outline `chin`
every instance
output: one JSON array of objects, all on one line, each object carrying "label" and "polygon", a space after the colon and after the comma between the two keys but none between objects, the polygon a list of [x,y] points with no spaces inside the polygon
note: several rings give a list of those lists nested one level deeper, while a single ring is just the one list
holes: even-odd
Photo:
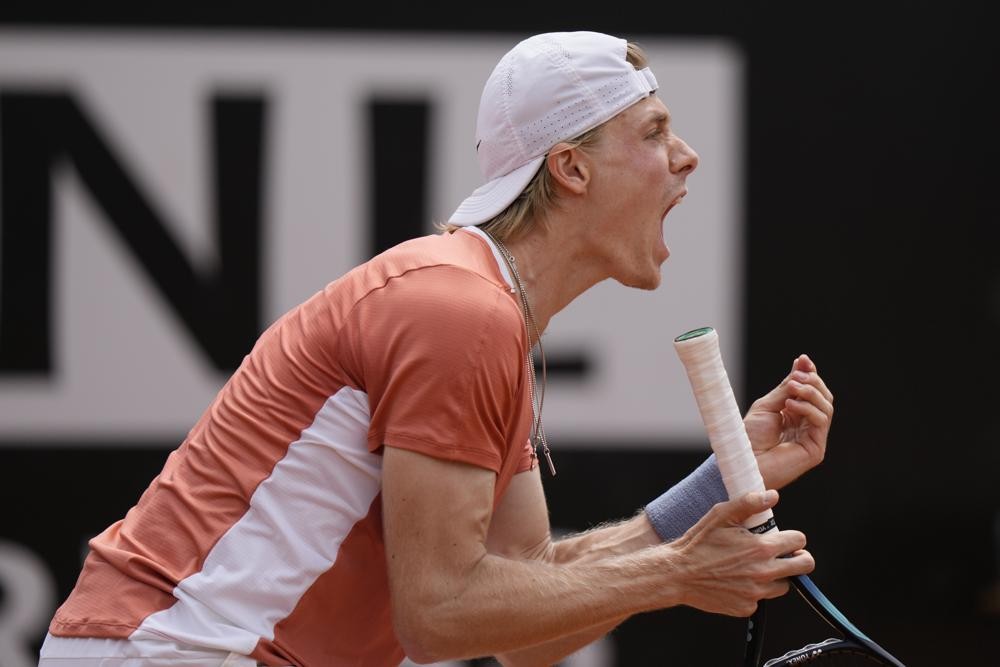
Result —
[{"label": "chin", "polygon": [[623,278],[619,278],[618,282],[627,287],[651,291],[657,289],[660,285],[662,281],[662,276],[658,267],[656,270],[648,273],[639,274]]}]

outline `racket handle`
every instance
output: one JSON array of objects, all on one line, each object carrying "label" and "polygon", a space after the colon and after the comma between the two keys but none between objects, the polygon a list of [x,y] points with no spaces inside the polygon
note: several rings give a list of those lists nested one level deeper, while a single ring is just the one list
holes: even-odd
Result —
[{"label": "racket handle", "polygon": [[[744,423],[722,360],[718,335],[712,327],[702,327],[678,336],[674,341],[675,349],[685,369],[727,492],[730,500],[752,492],[761,492],[765,489]],[[753,532],[762,533],[775,528],[773,512],[768,509],[749,518],[743,525]]]}]

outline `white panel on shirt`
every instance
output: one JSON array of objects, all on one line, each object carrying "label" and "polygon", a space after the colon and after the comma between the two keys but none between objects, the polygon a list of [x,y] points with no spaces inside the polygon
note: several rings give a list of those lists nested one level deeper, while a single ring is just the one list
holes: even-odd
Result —
[{"label": "white panel on shirt", "polygon": [[201,571],[179,582],[173,593],[179,600],[172,607],[148,616],[132,636],[163,635],[193,645],[250,653],[261,637],[272,641],[274,626],[291,613],[305,591],[335,562],[341,544],[354,525],[366,516],[381,487],[381,457],[368,451],[367,440],[370,416],[366,393],[345,387],[329,398],[306,429],[252,495],[248,511],[222,537],[208,554]]},{"label": "white panel on shirt", "polygon": [[495,260],[501,273],[513,293],[515,290],[514,280],[511,275],[506,262],[501,254],[499,249],[493,239],[485,232],[476,226],[469,226],[459,229],[462,231],[473,233],[484,239],[488,244],[493,254]]}]

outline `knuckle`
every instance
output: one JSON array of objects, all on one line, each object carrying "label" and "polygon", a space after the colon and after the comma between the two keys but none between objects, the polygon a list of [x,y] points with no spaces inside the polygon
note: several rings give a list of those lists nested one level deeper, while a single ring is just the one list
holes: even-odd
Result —
[{"label": "knuckle", "polygon": [[787,549],[790,543],[790,537],[793,531],[787,530],[779,530],[768,536],[769,538],[767,541],[769,551],[780,555],[780,553]]},{"label": "knuckle", "polygon": [[750,557],[755,561],[765,561],[778,556],[782,550],[781,548],[763,540],[756,540],[750,551]]},{"label": "knuckle", "polygon": [[790,586],[789,582],[785,579],[775,580],[765,593],[766,598],[771,599],[780,597],[788,593]]},{"label": "knuckle", "polygon": [[804,567],[806,567],[806,574],[814,571],[816,565],[815,560],[812,555],[808,552],[804,552]]}]

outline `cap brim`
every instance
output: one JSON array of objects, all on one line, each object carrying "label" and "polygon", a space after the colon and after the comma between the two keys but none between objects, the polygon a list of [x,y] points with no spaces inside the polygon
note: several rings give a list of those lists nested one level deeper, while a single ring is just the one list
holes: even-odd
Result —
[{"label": "cap brim", "polygon": [[460,204],[449,220],[451,224],[459,226],[475,225],[488,221],[508,207],[527,186],[545,159],[544,155],[532,160],[505,175],[488,182],[478,188]]}]

